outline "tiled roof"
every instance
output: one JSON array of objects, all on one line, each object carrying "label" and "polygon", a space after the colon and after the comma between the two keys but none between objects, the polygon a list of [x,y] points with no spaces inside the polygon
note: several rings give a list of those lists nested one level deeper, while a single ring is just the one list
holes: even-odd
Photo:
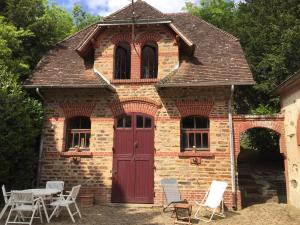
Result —
[{"label": "tiled roof", "polygon": [[[187,40],[193,44],[189,47],[195,47],[194,54],[192,57],[182,57],[179,68],[157,83],[157,87],[196,86],[229,85],[247,85],[255,83],[241,47],[238,39],[231,35],[198,18],[187,13],[164,14],[154,8],[145,2],[140,0],[135,2],[135,18],[142,20],[168,19],[173,22],[169,26],[174,26]],[[38,65],[33,74],[24,84],[28,87],[89,87],[111,87],[101,76],[86,68],[83,59],[76,51],[76,47],[93,34],[98,32],[93,33],[98,25],[94,24],[86,28],[56,45],[57,46],[46,54]],[[105,18],[105,21],[113,21],[128,20],[132,19],[132,6],[130,5]]]},{"label": "tiled roof", "polygon": [[187,13],[177,13],[173,14],[169,14],[177,28],[196,45],[194,56],[190,57],[181,58],[181,63],[178,69],[159,82],[157,86],[167,87],[168,86],[195,86],[228,85],[232,84],[239,85],[245,85],[254,84],[253,78],[247,62],[244,55],[243,51],[237,38],[194,16]]},{"label": "tiled roof", "polygon": [[31,77],[25,81],[24,87],[69,87],[109,87],[109,85],[101,76],[96,73],[92,69],[85,66],[84,59],[78,55],[78,53],[74,50],[80,41],[87,35],[92,32],[96,25],[92,25],[82,30],[76,34],[68,38],[57,44],[54,48],[44,55],[42,59],[38,64]]}]

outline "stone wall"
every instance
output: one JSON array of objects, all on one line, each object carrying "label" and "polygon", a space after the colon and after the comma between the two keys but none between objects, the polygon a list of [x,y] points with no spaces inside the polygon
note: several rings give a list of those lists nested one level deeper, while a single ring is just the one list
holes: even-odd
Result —
[{"label": "stone wall", "polygon": [[300,142],[297,141],[297,136],[300,135],[300,88],[292,88],[284,94],[281,98],[282,113],[283,113],[285,117],[284,122],[286,145],[287,157],[285,166],[288,173],[287,180],[288,199],[288,203],[300,209]]},{"label": "stone wall", "polygon": [[[155,117],[155,203],[159,204],[163,203],[162,190],[160,183],[161,178],[173,177],[177,179],[183,196],[192,202],[204,194],[213,179],[226,181],[229,185],[225,198],[227,206],[231,206],[229,139],[229,133],[227,113],[227,103],[230,92],[229,87],[213,87],[165,89],[158,92],[151,83],[147,85],[127,84],[116,84],[116,92],[95,89],[85,90],[54,90],[44,90],[43,94],[47,100],[45,106],[46,115],[44,125],[44,137],[42,171],[42,182],[59,179],[66,181],[67,189],[76,184],[83,184],[83,192],[95,192],[98,202],[110,203],[112,181],[113,133],[114,117],[119,114],[117,108],[126,113],[133,111],[147,113]],[[210,120],[210,151],[196,154],[180,152],[180,126],[181,114],[187,115],[199,115],[208,116]],[[73,159],[65,150],[65,138],[66,120],[69,116],[70,112],[74,115],[90,114],[91,122],[91,137],[90,152],[82,154],[80,164],[74,164]],[[193,158],[199,160],[197,165],[191,163]],[[120,107],[114,107],[120,103]],[[186,104],[192,106],[187,108]]]}]

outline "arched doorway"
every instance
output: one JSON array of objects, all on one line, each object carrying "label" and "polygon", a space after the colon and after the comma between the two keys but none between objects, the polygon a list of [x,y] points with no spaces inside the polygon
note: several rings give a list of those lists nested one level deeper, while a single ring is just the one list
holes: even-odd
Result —
[{"label": "arched doorway", "polygon": [[[242,176],[247,177],[247,175],[243,175],[243,172],[239,173],[238,169],[242,170],[241,169],[241,160],[245,162],[246,157],[244,152],[240,155],[241,151],[241,147],[244,143],[241,144],[241,137],[249,131],[256,134],[257,136],[266,137],[268,138],[260,138],[261,142],[260,147],[266,150],[271,148],[272,150],[268,152],[270,154],[274,156],[270,157],[267,157],[271,165],[276,165],[272,161],[272,157],[277,158],[280,162],[276,170],[282,168],[280,173],[284,175],[284,184],[281,182],[283,188],[282,192],[286,192],[286,181],[288,181],[287,161],[286,154],[286,148],[284,130],[284,117],[278,113],[274,115],[248,115],[236,116],[233,118],[234,140],[235,156],[236,160],[240,165],[236,168],[237,170],[236,184],[239,189],[239,178],[241,179]],[[257,203],[264,202],[263,197],[259,197],[259,191],[256,190],[259,188],[254,185],[253,192],[258,192],[258,201],[250,202],[247,204],[245,204],[245,194],[244,190],[238,189],[237,194],[237,204],[238,208]],[[267,175],[263,173],[266,170],[268,162],[261,169],[262,176]],[[288,193],[284,195],[283,201],[281,197],[277,202],[284,202],[288,197]],[[248,182],[249,185],[253,184],[252,180],[248,180],[243,183],[244,184]],[[275,143],[274,146],[270,146],[269,142]],[[261,129],[257,133],[254,129]],[[256,162],[254,155],[252,161]],[[247,154],[253,155],[251,152]],[[259,168],[258,166],[253,168]],[[265,157],[261,156],[263,158],[267,158]],[[271,138],[275,140],[269,139]],[[250,162],[246,160],[246,162]],[[272,192],[275,193],[276,191]]]},{"label": "arched doorway", "polygon": [[242,209],[243,208],[256,204],[268,202],[287,203],[286,185],[285,174],[284,157],[282,153],[280,153],[280,134],[272,129],[266,128],[250,128],[240,134],[240,151],[237,157],[237,168],[238,176],[237,178],[238,188],[240,192]]}]

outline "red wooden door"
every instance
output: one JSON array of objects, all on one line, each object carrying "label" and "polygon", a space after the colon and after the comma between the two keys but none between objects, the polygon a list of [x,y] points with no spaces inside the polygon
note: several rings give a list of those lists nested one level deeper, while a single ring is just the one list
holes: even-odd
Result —
[{"label": "red wooden door", "polygon": [[154,133],[153,118],[145,114],[133,113],[134,114],[122,116],[116,119],[115,127],[114,140],[113,174],[112,189],[112,202],[131,203],[153,203],[154,191]]}]

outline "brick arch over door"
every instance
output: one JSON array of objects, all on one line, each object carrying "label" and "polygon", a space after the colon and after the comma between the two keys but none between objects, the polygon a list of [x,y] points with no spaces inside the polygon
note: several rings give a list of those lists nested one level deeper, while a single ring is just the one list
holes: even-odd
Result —
[{"label": "brick arch over door", "polygon": [[137,112],[146,114],[154,117],[154,119],[157,112],[161,107],[161,104],[153,100],[147,98],[143,98],[136,97],[132,98],[129,98],[117,100],[112,102],[110,105],[111,110],[114,116],[116,117],[120,115],[125,114]]},{"label": "brick arch over door", "polygon": [[284,118],[279,115],[271,115],[269,116],[238,116],[234,117],[233,121],[234,133],[235,155],[236,157],[239,155],[240,151],[240,138],[241,134],[250,129],[255,128],[265,128],[274,131],[278,134],[280,135],[280,152],[286,155],[286,149],[284,133]]}]

